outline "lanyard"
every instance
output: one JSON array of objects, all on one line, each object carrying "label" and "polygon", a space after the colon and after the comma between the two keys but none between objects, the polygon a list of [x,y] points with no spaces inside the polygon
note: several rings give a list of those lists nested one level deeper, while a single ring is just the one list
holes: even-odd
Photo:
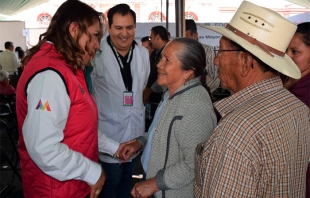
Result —
[{"label": "lanyard", "polygon": [[[116,58],[119,65],[122,76],[124,82],[125,88],[126,86],[126,91],[130,91],[132,90],[132,79],[130,65],[131,59],[132,61],[133,54],[132,52],[133,46],[131,45],[128,55],[126,63],[126,65],[124,66],[123,62],[120,56],[112,42],[111,43],[109,36],[107,39],[108,43],[110,46]],[[127,64],[128,66],[129,67],[125,67]],[[130,80],[131,82],[129,82]]]},{"label": "lanyard", "polygon": [[[117,51],[117,50],[113,44],[114,43],[110,42],[113,50],[114,50],[115,56],[116,54],[117,60],[118,62],[120,67],[122,68],[120,69],[124,69],[124,66],[118,52]],[[130,49],[126,63],[128,64],[132,58],[132,47],[131,45]]]}]

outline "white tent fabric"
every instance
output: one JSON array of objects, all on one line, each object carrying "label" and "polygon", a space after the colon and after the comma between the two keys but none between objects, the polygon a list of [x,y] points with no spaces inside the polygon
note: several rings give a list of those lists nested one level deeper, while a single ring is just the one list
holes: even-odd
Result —
[{"label": "white tent fabric", "polygon": [[302,6],[306,8],[310,8],[310,0],[286,0],[288,1],[296,4]]},{"label": "white tent fabric", "polygon": [[[45,3],[49,1],[50,0],[0,0],[0,20],[9,16],[11,16],[23,11],[39,5]],[[285,0],[294,3],[303,7],[310,8],[310,0]],[[225,4],[231,4],[234,2],[238,2],[241,0],[220,0],[221,2],[225,2]],[[177,1],[175,0],[168,0],[171,2]],[[278,0],[271,0],[276,2]],[[81,0],[84,1],[86,0]],[[161,0],[157,0],[159,1]]]},{"label": "white tent fabric", "polygon": [[49,1],[50,0],[0,0],[0,15],[4,16],[8,16],[13,15],[25,10]]}]

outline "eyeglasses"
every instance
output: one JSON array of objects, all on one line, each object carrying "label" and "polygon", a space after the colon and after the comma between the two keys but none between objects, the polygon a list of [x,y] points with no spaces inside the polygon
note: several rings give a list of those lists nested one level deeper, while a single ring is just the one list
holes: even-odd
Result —
[{"label": "eyeglasses", "polygon": [[220,52],[224,52],[229,51],[227,52],[238,51],[245,51],[243,50],[215,50],[214,48],[214,54],[216,58]]},{"label": "eyeglasses", "polygon": [[95,55],[100,55],[102,52],[103,51],[99,49],[95,51]]}]

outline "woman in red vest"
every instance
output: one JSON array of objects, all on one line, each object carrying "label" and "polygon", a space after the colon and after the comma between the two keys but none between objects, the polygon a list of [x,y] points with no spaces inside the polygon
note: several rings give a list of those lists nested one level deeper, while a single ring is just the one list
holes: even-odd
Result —
[{"label": "woman in red vest", "polygon": [[98,163],[98,144],[99,151],[114,155],[120,144],[108,138],[97,129],[98,117],[97,108],[93,99],[88,91],[83,72],[84,67],[89,64],[99,48],[99,43],[103,34],[102,18],[93,8],[77,0],[66,0],[59,8],[54,15],[46,32],[40,36],[39,43],[30,49],[23,61],[25,67],[17,88],[17,112],[19,132],[19,147],[20,161],[23,183],[23,190],[25,197],[31,198],[42,197],[68,197],[83,198],[88,195],[92,198],[96,198],[100,192],[105,181],[105,175]]}]

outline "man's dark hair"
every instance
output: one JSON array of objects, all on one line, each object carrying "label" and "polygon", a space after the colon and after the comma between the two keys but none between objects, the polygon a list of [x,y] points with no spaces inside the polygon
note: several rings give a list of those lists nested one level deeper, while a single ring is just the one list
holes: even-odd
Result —
[{"label": "man's dark hair", "polygon": [[12,46],[13,46],[13,43],[9,41],[7,41],[7,43],[6,41],[4,45],[5,49],[7,49]]},{"label": "man's dark hair", "polygon": [[190,30],[191,34],[197,33],[197,27],[195,21],[192,19],[186,19],[185,23],[186,31],[189,30]]},{"label": "man's dark hair", "polygon": [[163,41],[167,41],[169,40],[168,36],[168,32],[165,27],[161,26],[154,26],[151,30],[151,32],[153,32],[155,36],[157,35],[161,36],[160,37]]},{"label": "man's dark hair", "polygon": [[23,49],[19,46],[16,46],[15,48],[15,52],[16,51]]},{"label": "man's dark hair", "polygon": [[117,13],[122,15],[123,16],[127,15],[129,13],[131,14],[134,20],[134,24],[136,24],[136,15],[134,11],[130,9],[129,5],[125,4],[119,4],[115,6],[110,9],[107,14],[109,27],[113,24],[113,16]]},{"label": "man's dark hair", "polygon": [[141,42],[149,41],[150,37],[148,36],[143,37],[141,38]]},{"label": "man's dark hair", "polygon": [[25,55],[25,51],[23,49],[19,49],[16,51],[18,54],[18,58],[20,59],[24,57]]}]

